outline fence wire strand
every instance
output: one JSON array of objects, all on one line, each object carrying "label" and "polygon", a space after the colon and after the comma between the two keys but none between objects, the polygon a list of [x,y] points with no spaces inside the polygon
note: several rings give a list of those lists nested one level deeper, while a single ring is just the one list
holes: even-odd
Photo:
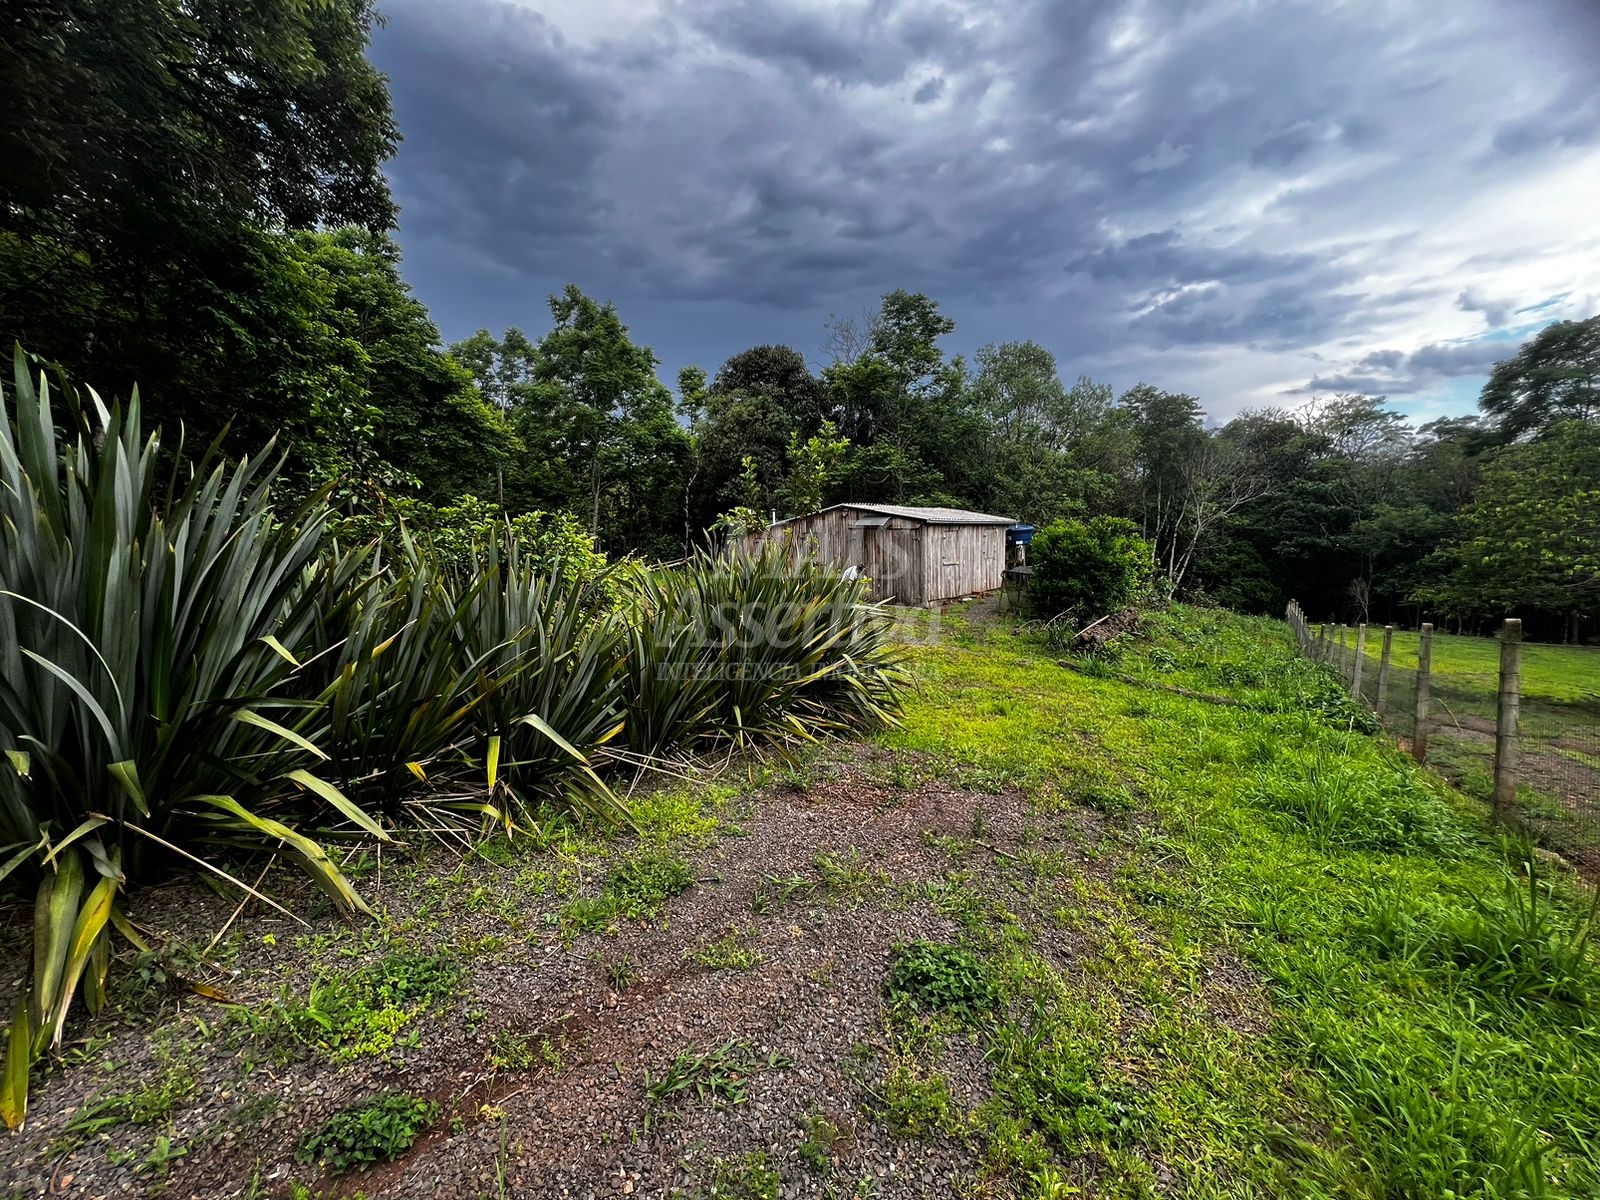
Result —
[{"label": "fence wire strand", "polygon": [[[1591,877],[1600,872],[1600,694],[1549,693],[1524,670],[1517,725],[1516,812],[1503,815],[1519,823],[1540,842],[1568,858]],[[1497,642],[1492,656],[1484,654],[1484,639],[1434,633],[1425,760],[1466,793],[1491,802],[1495,785],[1497,720],[1500,685]],[[1415,745],[1419,676],[1416,631],[1395,631],[1388,671],[1381,668],[1384,628],[1369,626],[1358,683],[1356,675],[1358,628],[1309,624],[1296,604],[1286,614],[1303,653],[1336,671],[1348,689],[1408,751]],[[1600,649],[1560,648],[1567,653],[1600,655]]]}]

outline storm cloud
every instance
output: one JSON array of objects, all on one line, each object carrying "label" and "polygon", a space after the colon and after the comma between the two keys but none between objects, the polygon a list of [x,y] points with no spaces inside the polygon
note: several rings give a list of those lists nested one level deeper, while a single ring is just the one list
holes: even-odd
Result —
[{"label": "storm cloud", "polygon": [[1590,211],[1600,188],[1600,38],[1582,0],[1450,5],[1149,0],[858,0],[737,3],[726,0],[387,0],[372,56],[389,76],[405,141],[392,167],[408,275],[449,336],[512,324],[541,328],[544,296],[570,281],[613,301],[670,370],[692,360],[708,367],[749,344],[785,340],[815,355],[827,313],[855,311],[896,286],[930,292],[959,323],[952,347],[969,353],[985,340],[1031,337],[1057,352],[1064,374],[1090,373],[1123,387],[1140,379],[1197,393],[1217,415],[1305,390],[1378,390],[1437,407],[1453,381],[1480,377],[1528,331],[1597,303],[1600,232]]}]

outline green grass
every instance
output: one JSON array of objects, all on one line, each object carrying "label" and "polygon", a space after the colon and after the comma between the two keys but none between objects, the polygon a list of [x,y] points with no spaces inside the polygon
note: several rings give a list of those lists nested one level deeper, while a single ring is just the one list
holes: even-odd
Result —
[{"label": "green grass", "polygon": [[[937,1058],[898,1057],[888,1070],[906,1124],[959,1128],[981,1149],[985,1173],[1023,1195],[1050,1196],[1087,1183],[1100,1196],[1591,1197],[1600,1193],[1600,978],[1585,931],[1593,915],[1573,878],[1528,879],[1526,847],[1490,837],[1476,807],[1382,741],[1354,730],[1332,672],[1301,660],[1283,623],[1181,608],[1152,621],[1149,638],[1118,650],[1108,668],[1140,684],[1064,670],[1043,644],[950,616],[937,643],[913,649],[918,685],[901,727],[879,739],[954,779],[1003,777],[1024,790],[1040,816],[1076,809],[1105,794],[1132,799],[1133,811],[1108,817],[1107,850],[1118,865],[1110,882],[1046,871],[1046,856],[1025,856],[1032,878],[1003,899],[1015,911],[984,919],[975,904],[968,935],[1003,1000],[977,1014],[994,1094],[972,1113],[937,1112]],[[1082,940],[1081,959],[1067,972],[1041,951],[1031,930],[1048,918]],[[1255,985],[1218,986],[1232,960],[1248,966]],[[1180,697],[1163,685],[1235,698],[1233,706]]]},{"label": "green grass", "polygon": [[667,900],[686,891],[695,881],[693,870],[683,858],[673,852],[646,846],[619,860],[609,871],[600,896],[572,901],[562,911],[562,924],[570,937],[612,929],[622,920],[648,920],[659,916]]},{"label": "green grass", "polygon": [[[1568,646],[1528,642],[1523,645],[1521,661],[1523,695],[1561,703],[1593,702],[1600,698],[1600,647]],[[1498,638],[1443,634],[1436,631],[1432,642],[1431,671],[1436,677],[1465,676],[1491,681],[1490,694],[1499,669],[1500,645]],[[1392,643],[1391,664],[1414,671],[1418,665],[1419,633],[1397,630]],[[1376,662],[1381,658],[1382,628],[1369,627],[1366,654]],[[1354,633],[1347,633],[1347,639],[1353,645]]]},{"label": "green grass", "polygon": [[[1521,699],[1518,725],[1522,738],[1519,813],[1524,826],[1541,844],[1582,862],[1594,863],[1600,839],[1600,648],[1524,643],[1521,660]],[[1432,657],[1433,730],[1428,760],[1465,792],[1485,801],[1492,797],[1494,750],[1490,735],[1496,719],[1500,644],[1497,638],[1434,634]],[[1402,674],[1397,677],[1401,708],[1413,703],[1413,683],[1404,673],[1416,670],[1418,634],[1396,631],[1391,662]],[[1368,659],[1381,658],[1381,631],[1369,631]],[[1398,713],[1399,729],[1408,730],[1409,711]],[[1375,670],[1363,687],[1370,698],[1375,688]]]},{"label": "green grass", "polygon": [[393,952],[354,972],[325,972],[314,981],[303,999],[287,991],[259,1012],[237,1008],[259,1038],[269,1041],[297,1043],[334,1062],[346,1062],[365,1056],[382,1056],[418,1043],[417,1017],[430,1006],[450,999],[468,972],[456,955]]}]

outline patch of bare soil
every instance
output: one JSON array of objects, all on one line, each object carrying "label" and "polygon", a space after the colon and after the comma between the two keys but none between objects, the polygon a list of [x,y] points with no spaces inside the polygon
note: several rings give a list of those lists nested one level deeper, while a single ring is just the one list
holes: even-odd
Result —
[{"label": "patch of bare soil", "polygon": [[[942,1136],[901,1136],[881,1119],[888,1046],[882,988],[895,944],[957,938],[961,929],[929,902],[928,886],[950,881],[1049,908],[1057,876],[1035,876],[1023,865],[1029,854],[1074,855],[1084,874],[1107,879],[1116,859],[1101,846],[1098,813],[1037,814],[1018,796],[969,793],[933,783],[901,790],[878,781],[863,761],[877,752],[851,747],[858,760],[805,789],[777,788],[737,817],[742,827],[687,854],[699,882],[668,903],[661,919],[574,938],[563,933],[561,907],[572,898],[543,892],[518,871],[528,856],[581,879],[575,895],[595,895],[605,867],[552,853],[522,856],[508,867],[442,856],[409,873],[393,867],[383,883],[386,917],[420,947],[455,947],[471,964],[458,1000],[436,1006],[418,1022],[419,1044],[339,1064],[263,1041],[259,1026],[241,1015],[268,1011],[278,991],[300,997],[328,963],[370,960],[373,937],[361,927],[297,940],[281,914],[247,912],[229,933],[236,950],[238,1010],[186,997],[106,1031],[104,1018],[64,1066],[37,1084],[28,1126],[4,1153],[0,1181],[16,1196],[365,1197],[697,1196],[753,1153],[782,1178],[782,1195],[946,1196],[979,1167],[967,1145]],[[442,1115],[425,1135],[394,1162],[340,1178],[295,1161],[295,1146],[305,1132],[338,1110],[388,1088],[439,1101]],[[688,1092],[651,1106],[646,1078],[660,1079],[680,1056],[741,1044],[742,1104]],[[233,906],[187,887],[155,898],[173,927],[204,943]],[[938,1066],[965,1111],[986,1097],[986,1068],[975,1042],[951,1037]],[[166,1087],[177,1096],[147,1119],[82,1129],[105,1097]],[[710,944],[727,939],[761,957],[753,969],[712,969],[692,956]],[[1218,1016],[1248,1025],[1253,1003],[1248,981],[1218,978]],[[1040,952],[1070,971],[1079,949],[1069,929],[1034,928]],[[515,1034],[538,1053],[517,1069],[489,1065],[495,1040]]]}]

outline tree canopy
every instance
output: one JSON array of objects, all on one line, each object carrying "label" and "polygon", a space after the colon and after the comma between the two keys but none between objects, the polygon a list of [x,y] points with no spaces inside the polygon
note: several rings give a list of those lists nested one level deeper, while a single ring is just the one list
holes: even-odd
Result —
[{"label": "tree canopy", "polygon": [[1496,365],[1482,393],[1481,405],[1507,436],[1515,438],[1547,429],[1556,422],[1572,419],[1590,421],[1600,418],[1600,315],[1581,321],[1564,321],[1549,325],[1523,345],[1514,356]]},{"label": "tree canopy", "polygon": [[152,5],[123,0],[14,0],[0,46],[0,345],[15,343],[113,397],[139,384],[145,416],[167,429],[166,454],[217,443],[224,454],[253,453],[273,437],[292,491],[331,487],[349,529],[390,526],[395,513],[431,529],[453,512],[481,522],[531,512],[566,514],[608,551],[674,558],[705,537],[846,500],[938,504],[980,509],[1040,525],[1106,529],[1097,518],[1131,522],[1154,569],[1181,595],[1270,612],[1296,597],[1310,614],[1383,621],[1435,613],[1467,626],[1517,610],[1571,635],[1596,616],[1595,430],[1600,421],[1600,316],[1551,324],[1508,352],[1481,392],[1480,413],[1414,426],[1377,396],[1337,395],[1215,420],[1180,378],[1117,389],[1077,374],[1036,341],[1005,337],[964,357],[953,352],[956,323],[932,295],[893,287],[858,317],[829,319],[815,347],[761,343],[678,373],[676,398],[614,304],[569,283],[536,312],[510,311],[502,334],[480,330],[446,349],[427,309],[407,288],[392,230],[398,214],[382,172],[399,139],[384,80],[366,59],[375,0],[208,0]]}]

